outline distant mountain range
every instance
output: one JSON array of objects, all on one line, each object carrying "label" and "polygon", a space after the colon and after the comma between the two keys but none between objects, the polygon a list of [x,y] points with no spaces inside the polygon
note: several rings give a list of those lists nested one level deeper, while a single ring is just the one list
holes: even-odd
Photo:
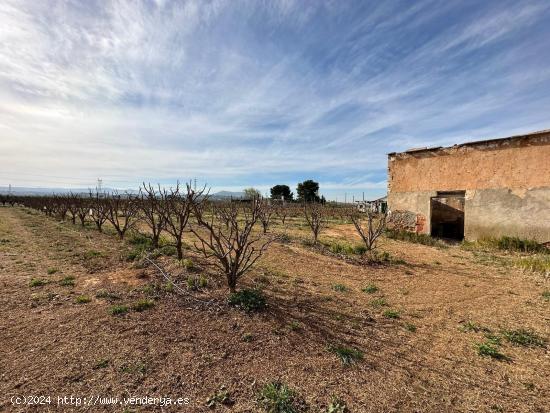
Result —
[{"label": "distant mountain range", "polygon": [[[63,194],[71,192],[74,193],[87,195],[91,188],[55,188],[11,187],[11,193],[15,195],[29,195],[42,196],[56,194]],[[234,198],[244,198],[244,192],[220,191],[215,193],[210,194],[210,197],[215,199]],[[138,194],[137,190],[132,189],[120,190],[119,188],[118,192],[123,193]],[[0,194],[6,194],[10,191],[10,187],[0,187]],[[108,192],[112,192],[116,189],[110,188],[103,188],[103,191]]]}]

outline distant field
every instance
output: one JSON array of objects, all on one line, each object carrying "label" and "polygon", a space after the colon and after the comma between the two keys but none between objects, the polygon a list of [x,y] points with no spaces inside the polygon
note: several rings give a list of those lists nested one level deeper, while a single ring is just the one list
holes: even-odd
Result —
[{"label": "distant field", "polygon": [[[175,286],[167,282],[155,267],[141,260],[135,234],[120,242],[108,225],[104,234],[18,207],[0,207],[0,321],[1,411],[16,411],[9,400],[14,395],[151,396],[188,397],[190,405],[164,410],[178,412],[263,412],[269,383],[278,382],[288,386],[296,410],[273,410],[283,412],[301,411],[320,412],[355,412],[545,412],[550,404],[550,359],[548,353],[550,333],[550,280],[540,272],[525,270],[515,264],[527,256],[453,245],[433,246],[382,238],[378,250],[387,253],[385,262],[374,265],[361,264],[346,248],[360,243],[352,225],[335,220],[321,234],[322,247],[312,247],[307,226],[300,218],[288,218],[285,226],[275,220],[268,233],[280,235],[239,286],[262,289],[268,307],[259,313],[248,313],[227,304],[227,285],[213,266],[193,249],[193,235],[185,234],[185,261],[179,264],[167,248],[153,259],[175,279]],[[122,406],[71,407],[33,406],[26,411],[125,411]],[[161,411],[159,407],[131,407],[127,411]]]}]

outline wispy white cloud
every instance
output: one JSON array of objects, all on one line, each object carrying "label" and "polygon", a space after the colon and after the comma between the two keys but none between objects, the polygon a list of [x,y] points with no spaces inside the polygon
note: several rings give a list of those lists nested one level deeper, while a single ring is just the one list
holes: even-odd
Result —
[{"label": "wispy white cloud", "polygon": [[546,109],[550,104],[550,57],[545,51],[550,30],[545,23],[550,16],[548,2],[487,2],[467,4],[433,1],[415,2],[310,2],[296,1],[264,2],[218,0],[206,1],[76,1],[38,2],[27,0],[7,0],[0,4],[0,183],[17,185],[90,186],[99,175],[113,186],[136,186],[141,180],[164,181],[197,177],[219,189],[255,185],[264,189],[275,183],[294,183],[309,178],[319,179],[323,191],[332,196],[345,191],[374,194],[384,193],[387,152],[420,146],[507,135],[548,127]]}]

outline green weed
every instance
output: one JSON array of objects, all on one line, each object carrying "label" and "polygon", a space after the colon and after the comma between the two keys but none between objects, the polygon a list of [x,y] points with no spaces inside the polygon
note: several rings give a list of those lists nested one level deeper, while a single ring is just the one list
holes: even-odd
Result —
[{"label": "green weed", "polygon": [[85,304],[91,302],[91,298],[90,297],[85,295],[81,295],[76,297],[75,302],[78,304]]},{"label": "green weed", "polygon": [[155,304],[153,300],[146,299],[142,299],[135,303],[132,307],[133,310],[137,312],[142,312],[153,307],[154,307]]},{"label": "green weed", "polygon": [[485,342],[476,344],[477,353],[481,356],[486,357],[490,357],[492,358],[501,360],[506,359],[506,356],[498,350],[497,346],[489,341]]},{"label": "green weed", "polygon": [[361,290],[364,292],[370,294],[376,293],[379,289],[376,285],[372,284],[369,284]]},{"label": "green weed", "polygon": [[388,309],[383,312],[383,316],[390,319],[396,319],[400,318],[400,315],[398,311],[396,310]]},{"label": "green weed", "polygon": [[110,308],[110,314],[113,315],[122,315],[126,314],[129,310],[128,306],[124,305],[115,305]]},{"label": "green weed", "polygon": [[345,292],[349,290],[348,287],[342,284],[336,284],[332,286],[332,288],[333,290],[339,292]]},{"label": "green weed", "polygon": [[237,307],[247,312],[254,312],[263,310],[266,306],[266,301],[264,296],[260,290],[254,289],[243,289],[239,291],[231,294],[228,301],[230,305]]},{"label": "green weed", "polygon": [[74,286],[75,284],[75,277],[69,276],[65,277],[59,281],[59,285],[64,286]]},{"label": "green weed", "polygon": [[517,346],[532,347],[538,346],[539,347],[545,347],[546,343],[546,340],[533,331],[525,329],[520,329],[516,330],[506,330],[502,331],[502,334],[507,341]]},{"label": "green weed", "polygon": [[306,410],[304,404],[299,398],[296,393],[285,384],[278,381],[268,383],[259,391],[258,401],[261,407],[268,413],[299,413]]},{"label": "green weed", "polygon": [[363,354],[360,350],[353,348],[342,346],[336,346],[332,345],[328,347],[328,351],[337,355],[338,357],[344,365],[349,365],[354,363],[363,359]]},{"label": "green weed", "polygon": [[32,278],[29,284],[30,287],[38,287],[43,286],[49,283],[49,281],[47,280],[42,279],[38,278]]}]

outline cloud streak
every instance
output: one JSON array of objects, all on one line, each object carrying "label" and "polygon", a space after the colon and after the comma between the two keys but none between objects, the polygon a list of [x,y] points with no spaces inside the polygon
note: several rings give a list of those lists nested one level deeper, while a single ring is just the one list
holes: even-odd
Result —
[{"label": "cloud streak", "polygon": [[164,1],[70,1],[44,2],[7,0],[0,7],[0,182],[16,185],[89,186],[100,176],[110,186],[133,187],[143,180],[168,182],[196,177],[218,189],[255,185],[264,189],[276,183],[292,184],[308,178],[318,179],[328,198],[348,194],[376,196],[385,193],[386,153],[417,146],[450,144],[467,140],[504,136],[549,127],[546,110],[550,105],[550,56],[547,52],[549,6],[546,1],[508,2],[498,1],[457,3],[433,1],[346,2]]}]

